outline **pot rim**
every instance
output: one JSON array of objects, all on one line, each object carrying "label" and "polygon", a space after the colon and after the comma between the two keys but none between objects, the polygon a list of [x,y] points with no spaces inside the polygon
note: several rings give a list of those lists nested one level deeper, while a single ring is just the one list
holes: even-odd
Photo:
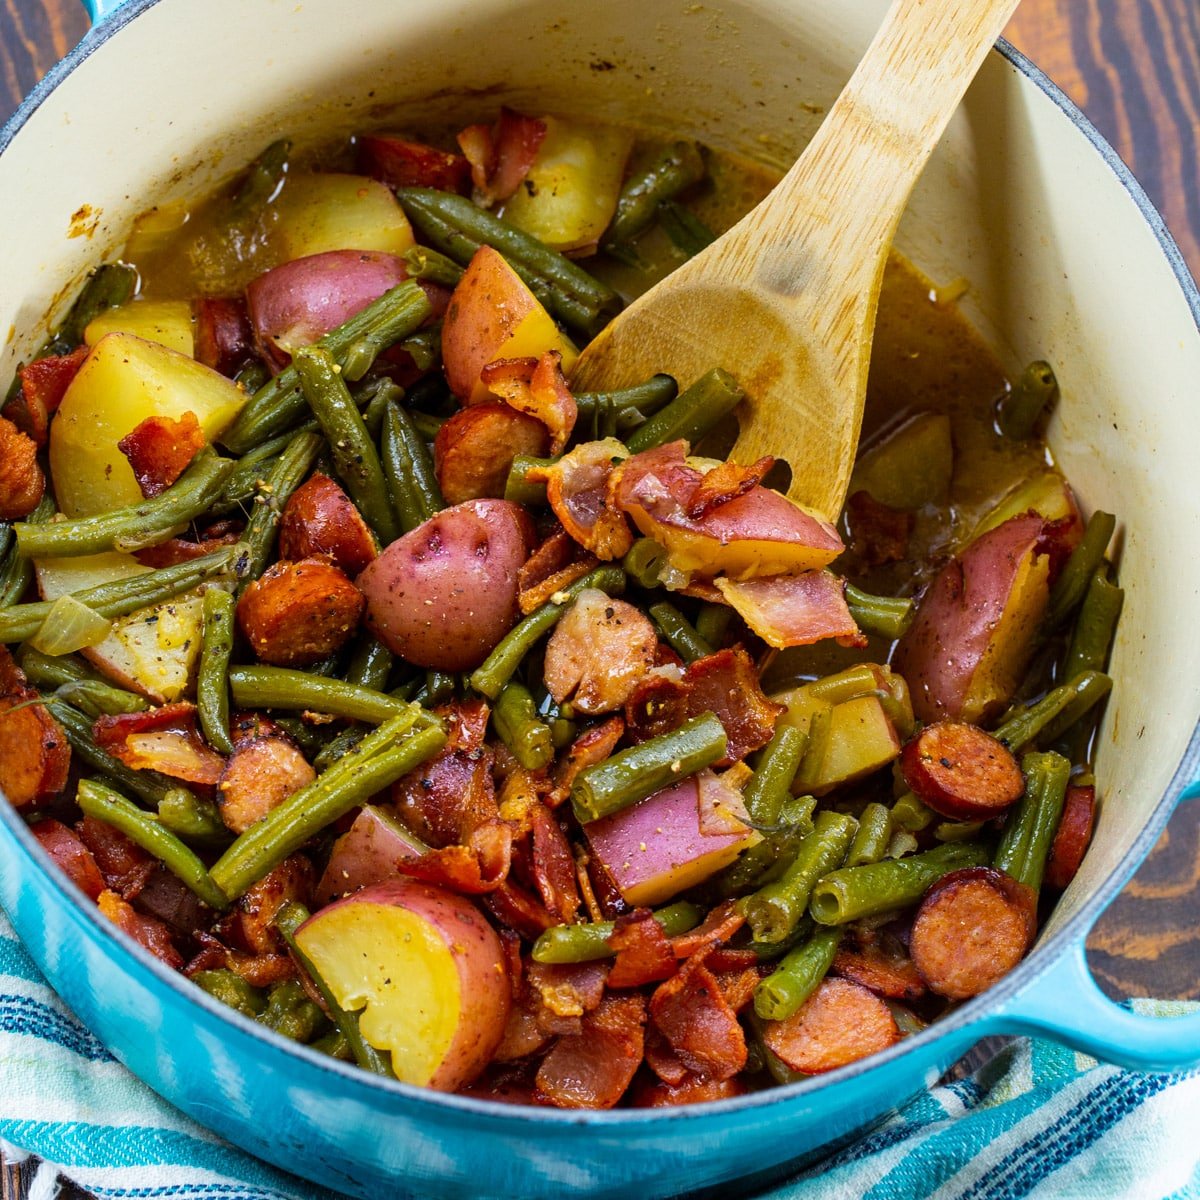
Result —
[{"label": "pot rim", "polygon": [[[1001,981],[931,1025],[887,1049],[826,1074],[724,1100],[662,1108],[585,1111],[519,1106],[441,1092],[371,1074],[294,1042],[229,1008],[169,968],[105,919],[77,888],[58,891],[72,907],[74,917],[111,939],[118,959],[124,954],[130,964],[175,993],[262,1043],[310,1067],[330,1072],[351,1086],[427,1106],[448,1116],[458,1112],[504,1125],[598,1126],[611,1129],[651,1122],[707,1119],[798,1100],[920,1050],[943,1038],[1000,1016],[1007,1003],[1050,967],[1072,944],[1079,943],[1154,847],[1186,786],[1200,778],[1200,726],[1198,722],[1168,786],[1136,839],[1113,871],[1049,940],[1036,945],[1030,956]],[[1071,99],[1039,67],[1006,40],[1000,39],[994,49],[1021,75],[1047,96],[1088,140],[1122,185],[1154,234],[1184,296],[1200,334],[1200,292],[1165,221],[1127,165]],[[161,0],[126,0],[123,6],[90,29],[76,47],[46,73],[0,130],[1,154],[60,84],[126,24],[158,4]],[[33,865],[53,882],[57,882],[28,826],[15,810],[0,798],[0,840],[7,831],[28,854]],[[979,1038],[995,1030],[980,1028]]]}]

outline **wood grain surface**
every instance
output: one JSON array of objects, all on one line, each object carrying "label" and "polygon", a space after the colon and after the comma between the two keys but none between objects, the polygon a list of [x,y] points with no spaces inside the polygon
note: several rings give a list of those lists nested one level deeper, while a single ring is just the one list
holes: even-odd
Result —
[{"label": "wood grain surface", "polygon": [[[1194,0],[1024,0],[1006,35],[1076,101],[1130,166],[1164,216],[1194,275],[1200,274],[1200,5]],[[1098,924],[1089,943],[1091,965],[1102,985],[1114,996],[1146,995],[1200,1000],[1200,803],[1180,810],[1148,860]],[[6,118],[42,74],[83,36],[87,26],[79,0],[0,0],[0,119]],[[0,1174],[2,1200],[24,1195],[33,1171],[29,1165],[5,1164]],[[82,1194],[71,1190],[59,1194],[67,1200]]]}]

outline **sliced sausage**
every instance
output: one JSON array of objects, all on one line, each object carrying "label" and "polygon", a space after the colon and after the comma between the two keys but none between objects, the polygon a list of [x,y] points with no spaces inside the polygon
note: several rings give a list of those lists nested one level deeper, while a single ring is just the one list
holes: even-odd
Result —
[{"label": "sliced sausage", "polygon": [[1063,891],[1070,883],[1078,870],[1091,839],[1095,812],[1095,790],[1093,786],[1072,786],[1067,790],[1062,817],[1049,854],[1044,880],[1047,887]]},{"label": "sliced sausage", "polygon": [[254,340],[245,300],[240,297],[234,298],[206,297],[194,301],[195,329],[195,356],[198,361],[231,379],[254,353]]},{"label": "sliced sausage", "polygon": [[37,702],[37,693],[31,689],[24,689],[0,698],[0,790],[14,808],[19,809],[49,800],[59,793],[66,784],[70,762],[70,747],[64,731],[46,707]]},{"label": "sliced sausage", "polygon": [[462,410],[450,417],[438,431],[433,448],[437,478],[447,504],[452,505],[468,500],[502,496],[513,459],[518,455],[544,457],[549,450],[550,436],[545,426],[535,418],[500,402],[486,402]]},{"label": "sliced sausage", "polygon": [[964,1000],[979,994],[997,982],[1021,960],[1032,941],[1036,926],[1034,893],[1004,873],[988,867],[972,867],[950,873],[933,885],[926,894],[912,926],[910,949],[914,964],[932,991],[951,1000]]},{"label": "sliced sausage", "polygon": [[0,417],[0,519],[11,520],[28,516],[41,500],[45,490],[45,478],[37,460],[37,447],[34,441],[5,417]]},{"label": "sliced sausage", "polygon": [[718,1081],[709,1080],[688,1072],[680,1083],[673,1085],[661,1081],[653,1082],[647,1080],[637,1085],[632,1093],[631,1102],[634,1107],[670,1107],[732,1098],[745,1094],[747,1090],[746,1084],[737,1078]]},{"label": "sliced sausage", "polygon": [[1009,749],[983,730],[964,722],[942,721],[927,726],[905,746],[901,758],[901,769],[908,786],[929,808],[952,820],[985,820],[1002,813],[1020,798],[1024,790],[1024,780],[1019,764]]},{"label": "sliced sausage", "polygon": [[865,987],[845,979],[827,978],[794,1014],[782,1021],[766,1023],[763,1035],[763,1043],[788,1069],[806,1074],[818,1074],[835,1069],[883,1050],[900,1040],[900,1032],[886,1003]]},{"label": "sliced sausage", "polygon": [[837,951],[831,969],[834,974],[862,985],[883,998],[898,1000],[916,1000],[926,993],[925,983],[910,958],[898,955],[891,955],[880,949],[872,947],[859,951],[843,948]]},{"label": "sliced sausage", "polygon": [[299,560],[311,557],[327,556],[350,577],[356,576],[377,556],[377,550],[371,531],[356,507],[340,486],[327,475],[316,473],[289,497],[282,514],[279,532],[279,555],[282,559]]},{"label": "sliced sausage", "polygon": [[96,900],[107,885],[91,852],[75,832],[57,820],[44,819],[31,826],[31,832],[60,870],[92,900]]},{"label": "sliced sausage", "polygon": [[98,896],[99,911],[114,924],[168,966],[177,970],[183,967],[184,960],[174,943],[169,927],[159,919],[139,913],[126,901],[111,890],[105,890]]},{"label": "sliced sausage", "polygon": [[317,663],[341,647],[355,633],[365,605],[364,597],[339,568],[323,560],[310,558],[295,562],[278,561],[247,587],[237,605],[238,624],[260,660],[276,665],[299,668]]},{"label": "sliced sausage", "polygon": [[238,742],[217,783],[217,798],[222,819],[229,828],[238,833],[243,832],[298,790],[317,778],[314,769],[290,740],[282,736],[264,736]]}]

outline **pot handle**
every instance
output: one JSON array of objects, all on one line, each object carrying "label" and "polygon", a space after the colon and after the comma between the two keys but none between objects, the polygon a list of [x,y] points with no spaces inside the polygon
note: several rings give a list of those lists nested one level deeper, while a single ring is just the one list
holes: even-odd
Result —
[{"label": "pot handle", "polygon": [[93,26],[106,19],[127,4],[130,0],[82,0],[83,5]]},{"label": "pot handle", "polygon": [[[1151,1071],[1177,1070],[1200,1065],[1200,1012],[1177,1018],[1162,1018],[1136,1014],[1114,1003],[1098,987],[1086,963],[1085,933],[1053,964],[1016,995],[996,1015],[997,1032],[1051,1037],[1078,1051],[1127,1068]],[[1182,792],[1180,801],[1200,798],[1200,780]]]}]

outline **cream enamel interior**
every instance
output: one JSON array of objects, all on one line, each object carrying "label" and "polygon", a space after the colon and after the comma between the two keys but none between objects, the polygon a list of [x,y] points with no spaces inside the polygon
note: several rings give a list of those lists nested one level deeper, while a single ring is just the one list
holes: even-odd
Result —
[{"label": "cream enamel interior", "polygon": [[[69,284],[122,241],[135,214],[158,201],[198,191],[238,166],[280,132],[329,131],[435,115],[461,119],[507,101],[520,107],[615,118],[697,135],[719,146],[784,164],[808,138],[875,30],[884,0],[765,0],[715,3],[663,0],[414,0],[355,4],[351,19],[342,0],[161,0],[113,35],[101,55],[85,59],[34,114],[0,160],[0,198],[6,371],[44,335],[43,313],[73,291]],[[993,54],[927,170],[901,227],[900,247],[936,281],[970,280],[965,306],[1011,368],[1043,356],[1057,368],[1065,397],[1050,433],[1055,452],[1088,509],[1100,506],[1118,513],[1126,610],[1112,668],[1118,682],[1104,727],[1100,774],[1103,810],[1094,847],[1054,921],[1059,925],[1123,857],[1172,778],[1200,711],[1200,629],[1192,615],[1200,589],[1200,513],[1190,481],[1200,350],[1195,320],[1153,230],[1120,180],[1057,105],[999,55]]]}]

